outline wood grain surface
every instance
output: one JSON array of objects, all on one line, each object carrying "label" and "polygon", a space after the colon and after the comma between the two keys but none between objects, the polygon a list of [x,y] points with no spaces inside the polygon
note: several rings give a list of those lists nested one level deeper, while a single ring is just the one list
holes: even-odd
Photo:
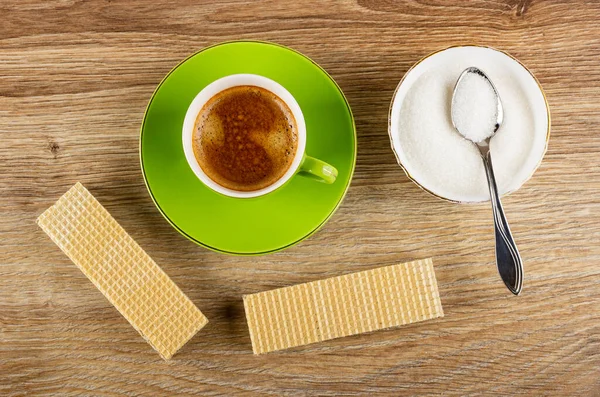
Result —
[{"label": "wood grain surface", "polygon": [[[91,0],[2,0],[0,10],[0,395],[315,395],[600,395],[600,24],[600,1],[440,0],[149,1]],[[313,58],[335,78],[348,97],[356,119],[359,148],[355,179],[341,208],[321,231],[297,246],[280,253],[254,258],[238,258],[210,252],[181,237],[157,212],[145,188],[139,166],[138,133],[146,103],[163,76],[182,59],[206,45],[237,38],[269,40],[290,46]],[[552,112],[552,134],[546,159],[530,182],[503,201],[526,267],[523,296],[511,297],[499,280],[495,267],[491,215],[488,205],[455,205],[431,197],[414,185],[397,166],[387,136],[387,110],[395,86],[412,63],[431,52],[454,44],[487,44],[514,54],[536,74],[546,91]],[[243,312],[241,295],[432,256],[446,317],[395,329],[341,339],[254,357]],[[83,183],[212,321],[169,362],[164,362],[36,225],[35,218],[78,180]]]}]

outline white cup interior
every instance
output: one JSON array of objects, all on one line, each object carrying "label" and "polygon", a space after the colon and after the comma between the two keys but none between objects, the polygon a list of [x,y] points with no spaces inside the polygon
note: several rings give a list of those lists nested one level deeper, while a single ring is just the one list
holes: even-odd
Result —
[{"label": "white cup interior", "polygon": [[[262,196],[275,190],[287,182],[296,172],[301,164],[305,150],[306,142],[306,130],[305,121],[301,109],[294,97],[280,84],[263,76],[252,74],[235,74],[218,79],[201,90],[191,103],[185,115],[182,132],[182,142],[186,159],[194,174],[207,186],[217,192],[231,197],[242,198],[248,198]],[[297,149],[291,165],[284,175],[270,186],[254,191],[238,191],[223,187],[208,177],[197,162],[193,149],[192,140],[196,119],[203,106],[214,96],[225,89],[244,85],[257,86],[273,93],[283,100],[292,112],[297,125],[298,141]]]}]

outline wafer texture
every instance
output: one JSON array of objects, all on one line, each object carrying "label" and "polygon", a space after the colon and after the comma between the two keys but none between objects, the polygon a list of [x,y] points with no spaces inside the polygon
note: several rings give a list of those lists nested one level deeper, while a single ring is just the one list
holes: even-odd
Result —
[{"label": "wafer texture", "polygon": [[444,316],[431,258],[407,263],[379,268],[244,296],[244,305],[254,353],[259,354],[341,337],[397,326]]},{"label": "wafer texture", "polygon": [[52,206],[38,217],[37,223],[156,351],[165,359],[169,359],[194,335],[209,321],[203,314],[89,192],[82,184],[77,183]]}]

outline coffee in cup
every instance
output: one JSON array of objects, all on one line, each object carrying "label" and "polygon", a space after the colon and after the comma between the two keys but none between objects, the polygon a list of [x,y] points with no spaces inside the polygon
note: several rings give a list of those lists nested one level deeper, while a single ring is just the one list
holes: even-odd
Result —
[{"label": "coffee in cup", "polygon": [[266,195],[278,189],[297,174],[328,184],[334,183],[338,173],[334,166],[306,154],[307,128],[301,108],[292,94],[280,84],[266,77],[253,74],[234,74],[215,80],[198,93],[189,106],[184,119],[182,131],[182,141],[185,157],[192,171],[207,187],[218,193],[235,198],[252,198]]},{"label": "coffee in cup", "polygon": [[223,187],[238,191],[254,191],[266,188],[280,179],[291,166],[298,147],[298,128],[293,114],[285,102],[274,93],[262,87],[247,85],[242,85],[226,89],[216,94],[203,106],[197,117],[192,137],[193,150],[197,161],[208,177]]}]

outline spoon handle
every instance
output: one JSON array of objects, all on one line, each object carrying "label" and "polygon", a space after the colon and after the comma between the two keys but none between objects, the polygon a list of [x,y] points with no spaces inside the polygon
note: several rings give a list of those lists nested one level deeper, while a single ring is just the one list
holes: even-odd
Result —
[{"label": "spoon handle", "polygon": [[496,247],[496,260],[499,273],[506,286],[513,294],[517,295],[521,292],[523,275],[523,270],[522,261],[505,216],[498,191],[493,170],[491,155],[489,151],[482,157],[484,164],[489,187],[494,219]]}]

